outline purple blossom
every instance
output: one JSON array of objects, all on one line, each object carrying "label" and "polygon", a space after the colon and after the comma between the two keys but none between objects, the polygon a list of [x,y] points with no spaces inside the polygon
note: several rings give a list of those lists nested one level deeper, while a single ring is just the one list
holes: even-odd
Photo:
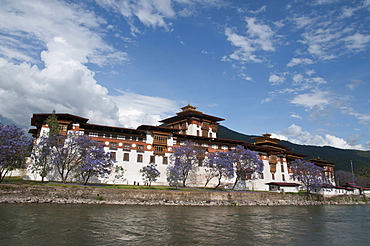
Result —
[{"label": "purple blossom", "polygon": [[41,176],[42,180],[41,181],[43,182],[45,177],[47,176],[52,169],[51,160],[50,162],[51,148],[52,146],[50,145],[51,141],[49,141],[49,137],[48,137],[43,136],[38,139],[38,143],[34,146],[31,156],[32,156],[32,164],[30,164],[29,168],[33,173],[37,173]]},{"label": "purple blossom", "polygon": [[4,125],[0,123],[0,182],[2,182],[7,173],[12,170],[21,167],[26,157],[30,156],[31,144],[31,139],[26,136],[22,129],[16,126],[12,125]]},{"label": "purple blossom", "polygon": [[231,152],[221,152],[217,151],[219,152],[214,152],[210,153],[207,157],[207,161],[205,165],[206,179],[205,187],[206,187],[210,180],[214,178],[218,178],[218,183],[215,187],[216,190],[220,185],[221,184],[221,180],[223,177],[228,178],[233,178],[235,172],[234,168],[233,161],[230,155]]},{"label": "purple blossom", "polygon": [[167,180],[171,186],[177,186],[181,181],[184,188],[186,186],[186,182],[188,178],[190,173],[195,173],[199,162],[198,157],[204,155],[204,150],[197,147],[192,141],[187,141],[184,145],[174,148],[174,152],[172,156],[173,164],[169,166],[167,171],[168,173]]},{"label": "purple blossom", "polygon": [[151,163],[141,169],[140,172],[142,173],[143,179],[144,182],[148,183],[149,186],[151,186],[151,183],[156,181],[159,176],[160,176],[160,172],[158,171],[156,167],[157,165],[153,163]]},{"label": "purple blossom", "polygon": [[312,191],[314,188],[322,186],[322,185],[330,183],[328,179],[325,175],[324,169],[321,167],[317,166],[314,164],[304,160],[300,159],[297,159],[290,163],[290,167],[293,173],[291,175],[293,179],[298,181],[301,182],[302,186],[308,191]]},{"label": "purple blossom", "polygon": [[85,146],[83,146],[85,151],[83,160],[78,168],[78,171],[86,186],[90,178],[94,176],[105,177],[111,173],[114,161],[110,158],[110,153],[105,152],[103,146],[98,144],[97,141],[87,138],[89,137],[84,137],[83,142]]},{"label": "purple blossom", "polygon": [[180,184],[184,180],[183,173],[180,166],[176,165],[172,165],[167,168],[167,181],[171,187],[172,186],[173,186],[177,188]]},{"label": "purple blossom", "polygon": [[264,163],[261,161],[256,153],[248,149],[246,149],[242,146],[238,145],[235,149],[231,151],[230,156],[231,159],[233,160],[236,174],[236,180],[233,186],[233,190],[234,189],[236,185],[240,180],[244,180],[248,178],[256,179],[260,177],[260,176],[263,172]]},{"label": "purple blossom", "polygon": [[[52,168],[55,168],[63,183],[66,183],[72,173],[76,173],[81,176],[85,185],[92,176],[104,176],[110,173],[113,165],[113,161],[110,157],[110,154],[105,152],[102,145],[101,147],[98,142],[84,135],[81,135],[75,132],[70,132],[67,136],[59,135],[50,135],[49,137],[41,138],[41,140],[37,147],[45,153],[40,156],[45,157]],[[41,161],[37,159],[35,163],[39,162]]]}]

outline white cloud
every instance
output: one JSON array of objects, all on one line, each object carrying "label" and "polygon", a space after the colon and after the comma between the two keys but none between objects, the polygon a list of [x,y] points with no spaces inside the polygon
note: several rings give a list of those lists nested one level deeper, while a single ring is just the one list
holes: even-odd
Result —
[{"label": "white cloud", "polygon": [[179,17],[177,16],[184,17],[191,16],[203,6],[211,6],[219,7],[224,5],[223,0],[209,0],[205,1],[189,0],[131,0],[127,1],[115,0],[95,0],[99,5],[109,10],[111,10],[125,17],[131,27],[131,34],[135,36],[136,34],[141,33],[139,29],[135,24],[136,19],[146,27],[150,27],[154,29],[158,27],[164,28],[167,31],[172,31],[170,20]]},{"label": "white cloud", "polygon": [[[53,0],[47,1],[36,0],[31,2],[26,0],[8,2],[0,8],[0,29],[3,33],[7,33],[10,35],[1,35],[0,40],[4,45],[2,56],[18,61],[31,61],[28,57],[33,57],[37,60],[40,51],[45,49],[45,45],[56,45],[62,42],[68,43],[68,49],[62,52],[70,52],[64,55],[83,63],[89,62],[95,63],[101,66],[107,63],[113,63],[127,60],[127,54],[123,52],[118,52],[104,42],[98,30],[99,27],[104,24],[104,21],[90,12],[81,9],[76,5],[71,6],[65,3]],[[22,53],[23,57],[18,54]],[[53,49],[53,47],[48,48]]]},{"label": "white cloud", "polygon": [[258,58],[257,58],[255,54],[253,54],[256,49],[253,46],[251,42],[247,37],[236,34],[233,29],[229,28],[226,28],[225,33],[226,37],[227,35],[227,40],[231,42],[233,46],[237,48],[237,49],[234,53],[229,56],[232,59],[240,61],[247,61],[257,63],[262,62],[262,60]]},{"label": "white cloud", "polygon": [[304,78],[302,74],[295,74],[292,79],[294,81],[293,85],[297,85],[301,84],[304,80]]},{"label": "white cloud", "polygon": [[0,72],[2,75],[0,78],[0,100],[3,102],[0,107],[0,114],[20,125],[27,126],[31,115],[36,112],[50,112],[55,109],[58,112],[63,112],[75,114],[94,119],[99,119],[106,124],[118,124],[117,115],[118,109],[116,105],[112,100],[108,98],[108,90],[97,83],[92,72],[85,66],[75,60],[58,61],[53,63],[48,62],[48,67],[41,69],[28,63],[17,64],[11,63],[1,58],[0,63]]},{"label": "white cloud", "polygon": [[258,14],[262,12],[265,12],[266,11],[266,7],[268,6],[264,5],[262,7],[254,11],[250,10],[249,12],[253,14]]},{"label": "white cloud", "polygon": [[342,13],[342,18],[348,18],[353,16],[355,11],[359,9],[358,8],[344,7],[343,6]]},{"label": "white cloud", "polygon": [[259,46],[262,50],[267,51],[274,51],[275,49],[273,43],[273,37],[275,33],[272,30],[268,25],[256,23],[256,18],[248,18],[247,16],[246,20],[247,24],[247,32],[252,39],[253,39],[253,43],[254,43]]},{"label": "white cloud", "polygon": [[166,19],[171,19],[177,17],[171,0],[139,0],[129,1],[107,0],[95,0],[99,5],[107,9],[118,13],[125,17],[129,24],[131,28],[131,34],[135,36],[136,34],[141,33],[138,27],[134,23],[136,17],[144,26],[154,28],[161,27],[168,31],[170,30],[170,23],[166,23]]},{"label": "white cloud", "polygon": [[344,114],[347,114],[353,116],[357,119],[359,120],[360,124],[367,125],[370,123],[370,114],[362,113],[357,112],[356,110],[351,107],[343,107],[341,112]]},{"label": "white cloud", "polygon": [[312,91],[312,93],[301,94],[294,97],[290,102],[299,106],[303,106],[307,108],[311,109],[315,107],[321,108],[330,103],[329,93],[327,92],[316,89]]},{"label": "white cloud", "polygon": [[[48,113],[55,109],[59,113],[69,113],[88,118],[93,122],[100,124],[115,125],[135,127],[140,124],[156,124],[158,119],[167,113],[172,114],[175,110],[175,102],[164,98],[144,96],[133,93],[122,93],[117,96],[109,95],[108,89],[98,83],[95,78],[95,73],[84,64],[94,62],[99,65],[109,62],[115,62],[128,58],[124,52],[118,52],[104,42],[102,35],[97,29],[104,21],[95,16],[92,12],[83,11],[76,5],[71,6],[57,1],[27,1],[10,1],[0,9],[0,31],[4,33],[11,33],[10,37],[1,36],[1,40],[7,40],[6,50],[12,50],[1,54],[5,58],[0,58],[0,115],[23,127],[29,127],[29,120],[33,113],[41,112]],[[19,44],[28,45],[30,49],[19,48]],[[41,60],[36,59],[41,56]]]},{"label": "white cloud", "polygon": [[274,38],[275,32],[267,25],[258,23],[256,18],[248,18],[248,17],[244,19],[247,23],[246,29],[247,28],[245,36],[237,34],[234,29],[230,28],[225,28],[225,35],[227,36],[227,40],[237,49],[228,57],[234,60],[248,62],[257,63],[261,63],[263,60],[262,55],[260,55],[260,52],[271,52],[275,50],[274,43]]},{"label": "white cloud", "polygon": [[350,36],[344,38],[344,40],[346,43],[346,47],[351,50],[354,49],[362,49],[366,47],[370,40],[370,35],[366,35],[359,33],[357,33]]},{"label": "white cloud", "polygon": [[[319,60],[326,61],[331,60],[352,52],[360,52],[367,46],[370,41],[370,35],[366,34],[367,30],[362,23],[358,22],[358,18],[353,18],[354,13],[359,10],[363,9],[367,6],[358,4],[353,7],[343,7],[339,16],[337,10],[329,11],[324,15],[319,15],[320,12],[312,12],[311,14],[302,16],[294,15],[292,19],[291,19],[298,29],[304,29],[301,34],[302,40],[298,41],[307,46],[306,47],[306,52],[299,51],[299,53],[310,55],[314,58]],[[293,67],[298,61],[292,61],[288,64]],[[320,4],[326,3],[326,1],[322,1]]]},{"label": "white cloud", "polygon": [[312,69],[308,69],[310,70],[306,70],[306,74],[309,76],[310,76],[316,72]]},{"label": "white cloud", "polygon": [[302,117],[297,114],[293,112],[294,113],[291,113],[289,117],[293,118],[302,119]]},{"label": "white cloud", "polygon": [[307,131],[303,131],[301,127],[293,124],[282,131],[272,135],[273,138],[277,138],[283,140],[289,141],[296,144],[306,145],[319,146],[330,146],[343,149],[364,149],[363,145],[355,144],[351,144],[343,139],[330,134],[320,135],[311,133]]},{"label": "white cloud", "polygon": [[0,101],[10,103],[2,103],[0,106],[0,114],[16,123],[25,127],[29,127],[29,120],[32,114],[38,112],[48,113],[55,109],[58,113],[70,113],[89,118],[91,122],[110,125],[128,127],[136,127],[142,124],[158,124],[158,120],[162,119],[175,112],[177,107],[175,102],[171,100],[163,98],[146,96],[133,93],[122,92],[116,96],[109,96],[107,88],[98,84],[94,77],[94,73],[90,71],[87,67],[74,60],[60,61],[50,64],[45,69],[40,69],[36,66],[32,66],[28,63],[23,63],[19,65],[0,59],[0,72],[2,75],[0,78]]},{"label": "white cloud", "polygon": [[173,101],[169,99],[158,97],[154,97],[142,95],[130,92],[124,92],[120,91],[121,95],[115,96],[109,96],[117,105],[119,109],[118,113],[119,117],[119,122],[126,127],[135,128],[140,125],[144,124],[151,125],[156,125],[160,124],[159,121],[169,116],[174,114],[178,108],[177,104]]},{"label": "white cloud", "polygon": [[298,65],[307,65],[315,63],[310,59],[306,58],[292,58],[290,62],[287,65],[287,67],[292,67]]},{"label": "white cloud", "polygon": [[316,20],[315,18],[311,18],[307,16],[303,16],[297,17],[299,16],[294,16],[292,20],[293,20],[293,21],[297,27],[299,29],[309,26],[311,26]]},{"label": "white cloud", "polygon": [[354,90],[361,85],[364,84],[364,81],[355,79],[352,79],[350,83],[346,85],[349,89],[353,91]]},{"label": "white cloud", "polygon": [[338,2],[338,0],[316,0],[315,3],[315,4],[320,5],[330,4]]},{"label": "white cloud", "polygon": [[270,75],[269,80],[270,83],[275,86],[284,83],[285,79],[285,77],[283,76],[279,76],[275,74],[271,74],[273,75]]},{"label": "white cloud", "polygon": [[[370,7],[370,0],[364,0],[363,5],[365,7]],[[370,9],[370,8],[368,9],[369,11]]]}]

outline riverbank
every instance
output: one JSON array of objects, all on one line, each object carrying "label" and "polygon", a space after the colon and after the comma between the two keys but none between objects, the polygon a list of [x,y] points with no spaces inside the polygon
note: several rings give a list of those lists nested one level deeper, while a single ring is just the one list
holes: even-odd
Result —
[{"label": "riverbank", "polygon": [[237,191],[190,191],[168,190],[144,190],[114,189],[91,187],[73,187],[51,186],[18,185],[10,184],[0,184],[0,203],[48,203],[71,204],[109,204],[132,205],[171,205],[194,206],[251,206],[262,205],[266,206],[285,205],[327,205],[350,204],[368,204],[370,197],[356,196],[346,196],[324,197],[320,195],[296,194],[290,194],[267,192]]}]

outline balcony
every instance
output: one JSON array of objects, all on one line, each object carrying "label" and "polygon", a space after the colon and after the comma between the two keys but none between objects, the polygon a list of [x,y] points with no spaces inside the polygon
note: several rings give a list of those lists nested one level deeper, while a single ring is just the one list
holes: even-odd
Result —
[{"label": "balcony", "polygon": [[166,147],[164,146],[154,146],[154,155],[160,155],[164,156],[165,154]]},{"label": "balcony", "polygon": [[163,135],[154,135],[153,143],[155,144],[166,145],[167,145],[167,136]]}]

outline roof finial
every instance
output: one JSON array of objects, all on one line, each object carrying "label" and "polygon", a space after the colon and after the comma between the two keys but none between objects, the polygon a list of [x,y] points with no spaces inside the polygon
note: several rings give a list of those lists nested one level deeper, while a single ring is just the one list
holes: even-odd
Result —
[{"label": "roof finial", "polygon": [[193,110],[193,111],[197,109],[197,107],[191,106],[189,102],[188,105],[184,107],[180,108],[184,111],[186,111]]}]

